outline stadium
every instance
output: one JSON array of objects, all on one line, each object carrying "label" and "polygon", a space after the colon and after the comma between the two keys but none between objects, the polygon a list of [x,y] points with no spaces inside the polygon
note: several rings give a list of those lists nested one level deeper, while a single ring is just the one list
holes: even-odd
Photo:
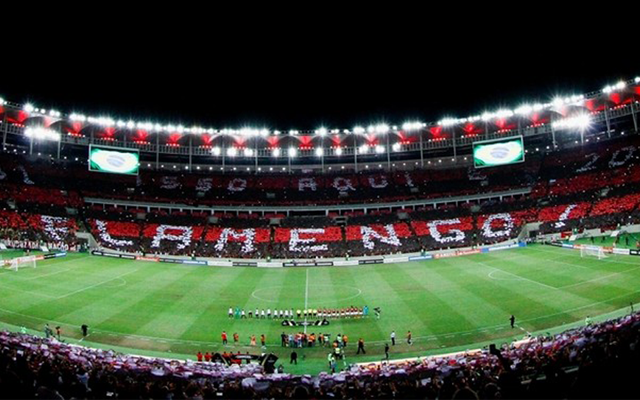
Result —
[{"label": "stadium", "polygon": [[607,397],[612,387],[627,389],[637,368],[640,315],[635,312],[640,294],[640,140],[639,131],[640,77],[592,91],[462,118],[446,118],[436,122],[403,121],[301,130],[278,130],[255,126],[216,128],[59,111],[0,99],[2,150],[0,158],[0,244],[2,260],[0,314],[3,381],[9,397],[35,397],[34,381],[43,397],[56,391],[65,398],[166,397],[179,391],[187,397],[262,398],[286,397],[451,398],[463,388],[485,398],[556,397]]}]

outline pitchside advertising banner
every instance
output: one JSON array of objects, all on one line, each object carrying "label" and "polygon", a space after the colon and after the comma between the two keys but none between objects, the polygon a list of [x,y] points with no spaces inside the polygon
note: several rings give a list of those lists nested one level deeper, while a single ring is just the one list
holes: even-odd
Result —
[{"label": "pitchside advertising banner", "polygon": [[291,262],[285,262],[281,264],[285,267],[298,267],[319,266],[333,266],[334,264],[333,262],[329,261],[295,261]]},{"label": "pitchside advertising banner", "polygon": [[474,142],[473,145],[473,156],[475,168],[481,168],[499,166],[524,162],[525,158],[525,154],[523,140],[523,136],[513,136],[515,137]]}]

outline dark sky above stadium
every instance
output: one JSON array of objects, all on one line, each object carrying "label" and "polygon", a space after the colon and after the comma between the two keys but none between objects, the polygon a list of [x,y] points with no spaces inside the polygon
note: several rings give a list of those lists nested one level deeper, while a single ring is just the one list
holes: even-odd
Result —
[{"label": "dark sky above stadium", "polygon": [[70,25],[53,23],[40,28],[25,44],[4,46],[12,56],[3,60],[4,79],[0,83],[0,97],[17,102],[32,101],[36,106],[92,115],[219,128],[250,126],[282,129],[348,128],[382,121],[398,125],[408,120],[435,121],[447,116],[464,117],[503,107],[515,108],[525,101],[547,101],[557,94],[578,94],[640,75],[632,37],[617,29],[614,35],[582,34],[587,28],[566,26],[565,20],[506,19],[502,16],[476,17],[470,11],[467,20],[456,14],[430,14],[426,11],[379,8],[371,16],[354,11],[303,10],[295,14],[280,14],[274,19],[255,9],[250,17],[237,11],[173,13],[159,17],[113,9],[91,14],[94,18]]}]

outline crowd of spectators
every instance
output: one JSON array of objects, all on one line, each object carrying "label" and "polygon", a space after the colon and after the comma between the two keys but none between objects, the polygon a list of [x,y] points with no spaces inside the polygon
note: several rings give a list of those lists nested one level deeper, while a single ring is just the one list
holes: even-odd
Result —
[{"label": "crowd of spectators", "polygon": [[[0,208],[4,208],[0,221],[0,238],[16,240],[51,240],[39,221],[41,215],[69,220],[69,234],[62,240],[67,243],[73,242],[73,232],[86,227],[103,247],[132,252],[236,258],[301,258],[334,257],[404,253],[488,244],[516,238],[523,223],[542,221],[541,232],[547,233],[596,228],[608,228],[640,221],[638,183],[640,179],[636,139],[632,137],[602,145],[587,146],[572,153],[560,152],[532,155],[526,163],[493,170],[474,170],[460,167],[447,169],[315,175],[305,174],[256,176],[207,174],[169,174],[147,171],[138,177],[91,174],[76,165],[8,156],[0,161]],[[533,186],[532,195],[507,196],[500,200],[472,201],[400,210],[353,210],[327,216],[286,216],[280,213],[261,215],[255,213],[193,212],[179,209],[167,210],[157,207],[130,208],[83,204],[82,196],[109,197],[146,201],[185,202],[185,198],[200,204],[212,200],[279,204],[286,197],[309,204],[350,201],[386,201],[397,195],[424,198],[523,186]],[[157,244],[155,240],[159,225],[189,228],[192,232],[188,243],[165,235]],[[290,245],[293,231],[302,232],[297,245]],[[96,227],[95,220],[104,221],[103,233]],[[495,217],[496,214],[509,214],[511,220]],[[393,226],[395,236],[387,231],[387,226]],[[248,247],[246,232],[254,243]],[[367,237],[371,238],[373,245],[365,242]],[[348,195],[335,197],[339,191]],[[325,230],[311,233],[310,229]]]},{"label": "crowd of spectators", "polygon": [[588,325],[553,335],[547,334],[500,346],[494,350],[485,349],[444,356],[434,356],[403,361],[350,365],[335,373],[322,372],[316,376],[288,374],[280,367],[270,375],[258,364],[234,364],[172,360],[134,356],[62,343],[53,337],[46,339],[25,334],[0,332],[0,384],[3,396],[10,398],[209,398],[219,397],[228,398],[451,398],[625,398],[636,392],[635,378],[639,372],[640,350],[640,314],[636,313],[601,323]]}]

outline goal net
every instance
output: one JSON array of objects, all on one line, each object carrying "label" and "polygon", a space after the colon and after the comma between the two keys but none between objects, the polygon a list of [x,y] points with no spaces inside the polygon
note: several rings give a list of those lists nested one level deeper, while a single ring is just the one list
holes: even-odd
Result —
[{"label": "goal net", "polygon": [[6,260],[4,260],[4,268],[16,271],[21,268],[36,268],[36,256],[25,256],[23,257],[18,257]]},{"label": "goal net", "polygon": [[599,259],[607,258],[608,257],[605,253],[601,247],[595,246],[582,246],[580,250],[581,254],[581,257],[595,257]]}]

